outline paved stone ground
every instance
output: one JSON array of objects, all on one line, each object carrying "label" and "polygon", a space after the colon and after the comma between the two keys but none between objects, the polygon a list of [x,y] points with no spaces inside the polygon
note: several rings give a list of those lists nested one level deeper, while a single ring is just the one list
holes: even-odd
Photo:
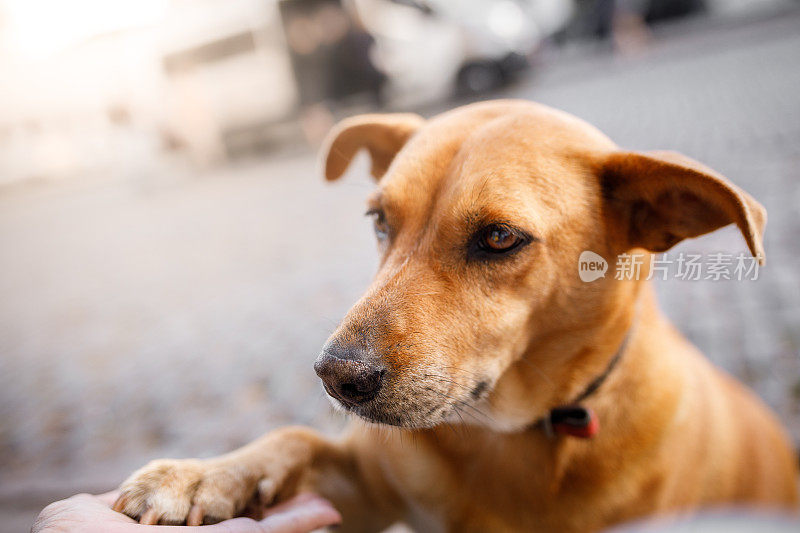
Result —
[{"label": "paved stone ground", "polygon": [[[78,491],[105,491],[146,460],[156,456],[207,456],[243,443],[276,426],[298,421],[335,432],[342,422],[330,412],[310,366],[321,344],[366,284],[376,264],[370,227],[360,214],[370,185],[363,158],[343,183],[328,187],[319,180],[312,155],[246,162],[206,175],[113,180],[78,186],[9,191],[0,200],[0,530],[21,531],[45,502]],[[539,100],[577,114],[600,127],[623,146],[638,149],[675,149],[708,163],[753,194],[771,213],[766,242],[768,265],[754,282],[667,281],[658,285],[664,308],[680,327],[713,360],[757,388],[800,439],[800,216],[800,14],[698,32],[689,25],[668,35],[657,35],[651,49],[632,59],[585,53],[509,90],[509,95]],[[679,247],[683,252],[739,252],[745,248],[736,230],[729,228]]]}]

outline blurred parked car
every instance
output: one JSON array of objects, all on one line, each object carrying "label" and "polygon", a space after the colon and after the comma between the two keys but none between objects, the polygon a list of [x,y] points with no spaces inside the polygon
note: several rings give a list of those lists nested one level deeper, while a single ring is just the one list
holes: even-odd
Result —
[{"label": "blurred parked car", "polygon": [[375,39],[375,63],[389,77],[388,96],[399,104],[406,105],[450,96],[454,92],[460,94],[477,94],[499,87],[512,80],[515,74],[529,66],[528,57],[545,39],[565,26],[573,14],[574,2],[570,0],[464,0],[457,2],[442,0],[351,0],[357,16]]}]

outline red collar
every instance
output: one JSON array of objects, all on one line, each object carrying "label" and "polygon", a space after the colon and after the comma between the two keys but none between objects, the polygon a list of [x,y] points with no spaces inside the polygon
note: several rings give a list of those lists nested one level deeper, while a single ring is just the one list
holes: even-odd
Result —
[{"label": "red collar", "polygon": [[629,341],[631,334],[630,328],[617,351],[608,364],[605,370],[599,375],[571,402],[551,409],[547,415],[533,424],[533,428],[542,428],[547,436],[563,435],[586,439],[592,438],[599,432],[600,426],[598,416],[590,409],[580,404],[597,391],[620,361]]}]

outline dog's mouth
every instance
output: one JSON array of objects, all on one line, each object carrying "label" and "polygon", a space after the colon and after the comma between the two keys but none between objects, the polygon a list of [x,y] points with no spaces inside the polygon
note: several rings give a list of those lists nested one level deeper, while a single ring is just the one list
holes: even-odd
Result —
[{"label": "dog's mouth", "polygon": [[388,425],[400,427],[411,427],[400,413],[396,413],[391,409],[387,409],[384,403],[375,398],[358,403],[351,402],[342,397],[326,384],[323,384],[324,388],[329,398],[336,409],[355,415],[368,422]]},{"label": "dog's mouth", "polygon": [[[475,417],[476,408],[472,405],[477,396],[473,394],[466,398],[460,398],[447,391],[442,391],[430,386],[423,385],[403,394],[381,391],[373,397],[356,403],[348,400],[340,395],[331,387],[323,382],[324,389],[335,408],[358,417],[367,422],[409,429],[423,429],[453,422],[464,422]],[[481,397],[488,385],[480,384]]]},{"label": "dog's mouth", "polygon": [[334,407],[352,413],[367,419],[369,418],[362,413],[365,408],[369,408],[368,404],[373,402],[377,394],[365,399],[358,403],[346,399],[339,394],[331,387],[327,384],[323,382],[323,386]]}]

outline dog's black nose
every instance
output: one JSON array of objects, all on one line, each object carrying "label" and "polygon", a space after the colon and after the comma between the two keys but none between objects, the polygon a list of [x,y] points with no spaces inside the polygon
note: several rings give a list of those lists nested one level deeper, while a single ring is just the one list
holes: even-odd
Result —
[{"label": "dog's black nose", "polygon": [[386,369],[382,364],[371,361],[360,348],[343,348],[337,345],[326,347],[317,359],[314,365],[315,372],[321,378],[328,393],[339,400],[346,404],[360,404],[375,398],[380,390]]}]

